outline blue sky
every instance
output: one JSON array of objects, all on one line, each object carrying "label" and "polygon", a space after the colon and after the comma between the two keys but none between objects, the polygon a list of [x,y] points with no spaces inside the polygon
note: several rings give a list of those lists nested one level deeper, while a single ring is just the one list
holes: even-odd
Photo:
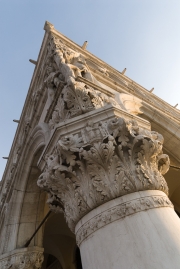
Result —
[{"label": "blue sky", "polygon": [[125,67],[127,68],[126,75],[147,89],[155,88],[154,93],[158,96],[174,106],[176,103],[180,103],[180,0],[120,0],[51,0],[0,0],[0,90],[1,94],[0,103],[0,124],[1,128],[0,137],[0,178],[3,173],[5,165],[7,161],[2,159],[1,156],[8,156],[17,126],[12,119],[19,119],[31,79],[34,67],[28,60],[30,59],[37,59],[38,54],[44,34],[43,27],[46,20],[50,21],[55,27],[59,31],[80,45],[86,40],[88,40],[88,50],[121,72]]}]

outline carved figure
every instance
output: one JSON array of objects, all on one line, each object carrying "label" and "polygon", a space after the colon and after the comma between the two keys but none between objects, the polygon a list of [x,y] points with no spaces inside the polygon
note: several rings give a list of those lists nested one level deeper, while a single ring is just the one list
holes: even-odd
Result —
[{"label": "carved figure", "polygon": [[44,84],[46,85],[48,93],[48,98],[50,105],[53,100],[54,98],[55,91],[59,85],[61,81],[62,84],[63,82],[63,77],[60,71],[56,72],[55,72],[53,67],[50,65],[48,65],[47,68],[47,74],[49,76],[45,79]]},{"label": "carved figure", "polygon": [[82,76],[88,80],[94,82],[95,84],[96,80],[95,79],[89,70],[89,69],[86,64],[85,58],[79,53],[80,54],[77,54],[73,57],[72,62],[73,65],[77,67],[79,68],[77,69],[79,69],[81,73],[80,76]]},{"label": "carved figure", "polygon": [[65,63],[65,59],[63,55],[63,51],[61,49],[57,48],[56,48],[53,54],[53,58],[58,68],[65,78],[65,80],[68,86],[70,86],[74,87],[75,81],[75,74],[72,69],[69,65]]},{"label": "carved figure", "polygon": [[[56,89],[61,84],[64,86],[61,92],[51,118],[49,121],[49,125],[52,130],[56,124],[65,119],[71,118],[101,107],[107,104],[111,104],[117,107],[119,107],[118,103],[112,98],[101,92],[96,90],[89,86],[84,83],[76,81],[76,77],[82,76],[87,79],[97,84],[98,84],[94,77],[92,75],[86,63],[84,56],[80,53],[74,51],[66,47],[60,40],[53,36],[50,40],[48,48],[47,61],[46,59],[47,66],[47,70],[48,76],[45,81],[45,84],[48,90],[49,105],[52,103]],[[62,80],[64,80],[65,86],[62,84]]]},{"label": "carved figure", "polygon": [[76,84],[75,80],[78,76],[82,76],[87,79],[97,84],[99,84],[93,76],[90,71],[86,63],[86,61],[84,57],[81,53],[76,52],[71,49],[68,49],[62,42],[62,41],[53,36],[52,37],[49,42],[48,51],[48,57],[52,59],[56,65],[56,69],[59,70],[64,75],[67,85],[73,88]]}]

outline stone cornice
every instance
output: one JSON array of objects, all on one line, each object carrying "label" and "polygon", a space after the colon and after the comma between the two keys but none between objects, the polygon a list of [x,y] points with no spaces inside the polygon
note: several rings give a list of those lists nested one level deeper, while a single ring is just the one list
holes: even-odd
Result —
[{"label": "stone cornice", "polygon": [[103,88],[88,80],[82,77],[77,77],[77,81],[79,81],[84,83],[90,86],[91,87],[95,88],[94,89],[99,91],[111,97],[114,97],[114,93],[111,92],[106,90],[106,89]]},{"label": "stone cornice", "polygon": [[[154,100],[153,105],[154,107],[155,105],[158,110],[158,106],[156,106],[156,101],[157,101],[161,103],[166,107],[168,107],[171,111],[176,113],[179,114],[179,118],[180,116],[180,112],[178,109],[174,108],[169,104],[154,94],[150,92],[146,89],[131,79],[126,76],[103,61],[96,56],[86,50],[82,49],[83,48],[65,36],[55,29],[51,29],[50,33],[54,34],[65,42],[66,45],[71,48],[77,50],[87,57],[87,61],[92,60],[94,64],[99,63],[103,68],[107,69],[107,72],[110,73],[114,74],[117,78],[119,78],[127,83],[129,83],[129,86],[133,86],[142,93],[144,94],[144,98],[147,103],[152,104],[148,99],[150,99]],[[128,93],[130,92],[137,96],[137,97],[142,97],[138,95],[137,95],[135,91],[128,87],[128,85],[123,87],[120,83],[119,85],[120,89],[123,88],[124,92]],[[103,76],[101,73],[101,76],[98,76],[98,80],[100,77],[102,81],[107,82],[104,84],[108,83],[109,77]],[[167,109],[162,110],[162,111],[168,113]],[[118,88],[116,87],[112,87],[116,90],[118,90]],[[114,82],[110,85],[112,86],[114,84]],[[171,116],[175,118],[176,117],[171,115]],[[90,69],[93,71],[91,67]]]},{"label": "stone cornice", "polygon": [[[151,93],[139,85],[135,83],[132,80],[132,84],[123,85],[123,81],[122,80],[122,84],[114,81],[114,80],[109,77],[103,76],[93,68],[90,68],[93,74],[97,79],[99,81],[108,86],[117,92],[122,93],[129,93],[139,98],[144,102],[144,106],[149,106],[154,109],[162,113],[163,117],[167,117],[171,119],[172,119],[178,123],[180,122],[180,111],[179,111],[175,108],[174,108],[169,104],[164,101],[152,93]],[[160,108],[160,106],[155,102],[160,102],[164,107],[165,108]],[[133,87],[138,87],[134,90]],[[176,118],[179,116],[179,119]],[[126,81],[125,79],[124,77],[124,81]]]},{"label": "stone cornice", "polygon": [[[93,61],[93,63],[97,64],[97,63],[102,67],[106,69],[108,73],[112,73],[113,74],[118,78],[119,78],[127,83],[129,83],[129,86],[133,86],[142,93],[144,94],[144,98],[147,103],[151,104],[151,102],[147,99],[154,100],[153,106],[155,106],[156,101],[161,103],[163,106],[168,107],[169,110],[170,108],[171,113],[175,113],[180,116],[180,112],[178,109],[174,108],[169,104],[154,94],[149,92],[149,91],[131,79],[124,75],[120,72],[109,65],[94,55],[86,50],[82,49],[82,47],[75,43],[73,41],[66,37],[58,31],[56,29],[52,29],[50,32],[57,37],[63,40],[67,46],[73,49],[77,50],[87,57],[87,61],[89,60]],[[101,79],[107,82],[109,77],[108,77],[101,75]],[[128,87],[124,87],[124,89],[127,93],[131,91],[132,92],[132,90],[127,90]],[[137,98],[141,96],[137,95],[136,94],[135,90],[133,94],[137,96]],[[162,111],[165,112],[166,110],[166,114],[168,112],[166,108]],[[170,115],[175,118],[177,116]],[[122,84],[118,86],[122,87]]]}]

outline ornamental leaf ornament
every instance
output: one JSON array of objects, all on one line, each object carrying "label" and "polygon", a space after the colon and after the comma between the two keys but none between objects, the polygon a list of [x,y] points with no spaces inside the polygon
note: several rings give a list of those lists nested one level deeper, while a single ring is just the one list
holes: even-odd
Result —
[{"label": "ornamental leaf ornament", "polygon": [[44,171],[40,176],[38,180],[38,185],[49,193],[48,203],[50,204],[50,208],[56,212],[63,211],[69,226],[72,231],[74,231],[75,226],[80,219],[90,211],[96,207],[108,201],[127,194],[139,191],[148,190],[161,190],[168,195],[168,188],[165,180],[162,175],[168,171],[170,162],[168,156],[162,153],[163,136],[155,132],[143,129],[133,120],[128,121],[121,118],[116,118],[104,122],[100,122],[95,124],[90,120],[79,133],[61,137],[57,143],[52,154],[46,156],[46,167]]}]

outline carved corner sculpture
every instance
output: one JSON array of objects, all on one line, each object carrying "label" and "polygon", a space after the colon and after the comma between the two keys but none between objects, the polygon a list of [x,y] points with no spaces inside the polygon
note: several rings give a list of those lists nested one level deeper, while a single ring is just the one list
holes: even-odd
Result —
[{"label": "carved corner sculpture", "polygon": [[45,67],[46,71],[42,87],[47,89],[49,104],[49,112],[46,118],[46,122],[48,122],[51,129],[53,129],[56,124],[62,121],[85,113],[90,111],[101,107],[107,104],[112,103],[114,106],[119,107],[118,103],[111,97],[97,90],[90,86],[86,83],[78,81],[78,77],[79,78],[83,77],[86,82],[90,82],[98,86],[98,82],[91,73],[86,63],[84,56],[80,53],[73,50],[69,48],[58,38],[51,36],[48,45],[47,54],[45,62]]},{"label": "carved corner sculpture", "polygon": [[[117,118],[113,118],[94,123],[90,121],[76,133],[60,137],[53,151],[46,155],[46,167],[44,171],[40,176],[38,180],[38,185],[48,192],[48,203],[52,211],[57,212],[64,212],[65,217],[69,227],[74,233],[76,225],[81,218],[96,207],[113,199],[135,192],[147,190],[160,190],[168,195],[168,188],[165,180],[162,175],[168,171],[170,162],[168,156],[162,153],[163,137],[159,134],[142,128],[133,120],[126,120],[123,118]],[[43,85],[47,90],[49,103],[48,111],[45,120],[51,129],[56,129],[56,124],[68,119],[78,116],[93,110],[103,107],[109,103],[121,110],[132,111],[134,115],[141,112],[139,108],[141,104],[130,96],[122,95],[121,101],[125,108],[116,102],[112,93],[108,93],[105,89],[101,89],[99,82],[95,79],[86,63],[85,57],[81,53],[67,47],[63,41],[51,34],[48,42],[47,53],[45,60],[45,73]],[[108,76],[107,70],[99,70]]]},{"label": "carved corner sculpture", "polygon": [[160,190],[168,195],[168,188],[165,180],[162,175],[168,171],[170,162],[168,156],[162,153],[163,136],[155,132],[143,129],[133,120],[128,121],[121,118],[115,118],[105,122],[105,121],[94,124],[91,120],[81,129],[80,133],[61,137],[56,145],[52,154],[46,156],[46,167],[44,171],[40,176],[38,180],[38,185],[49,193],[49,197],[48,202],[51,209],[56,212],[63,212],[70,228],[73,232],[78,221],[85,215],[93,209],[102,204],[118,197],[135,192],[146,190]]}]

